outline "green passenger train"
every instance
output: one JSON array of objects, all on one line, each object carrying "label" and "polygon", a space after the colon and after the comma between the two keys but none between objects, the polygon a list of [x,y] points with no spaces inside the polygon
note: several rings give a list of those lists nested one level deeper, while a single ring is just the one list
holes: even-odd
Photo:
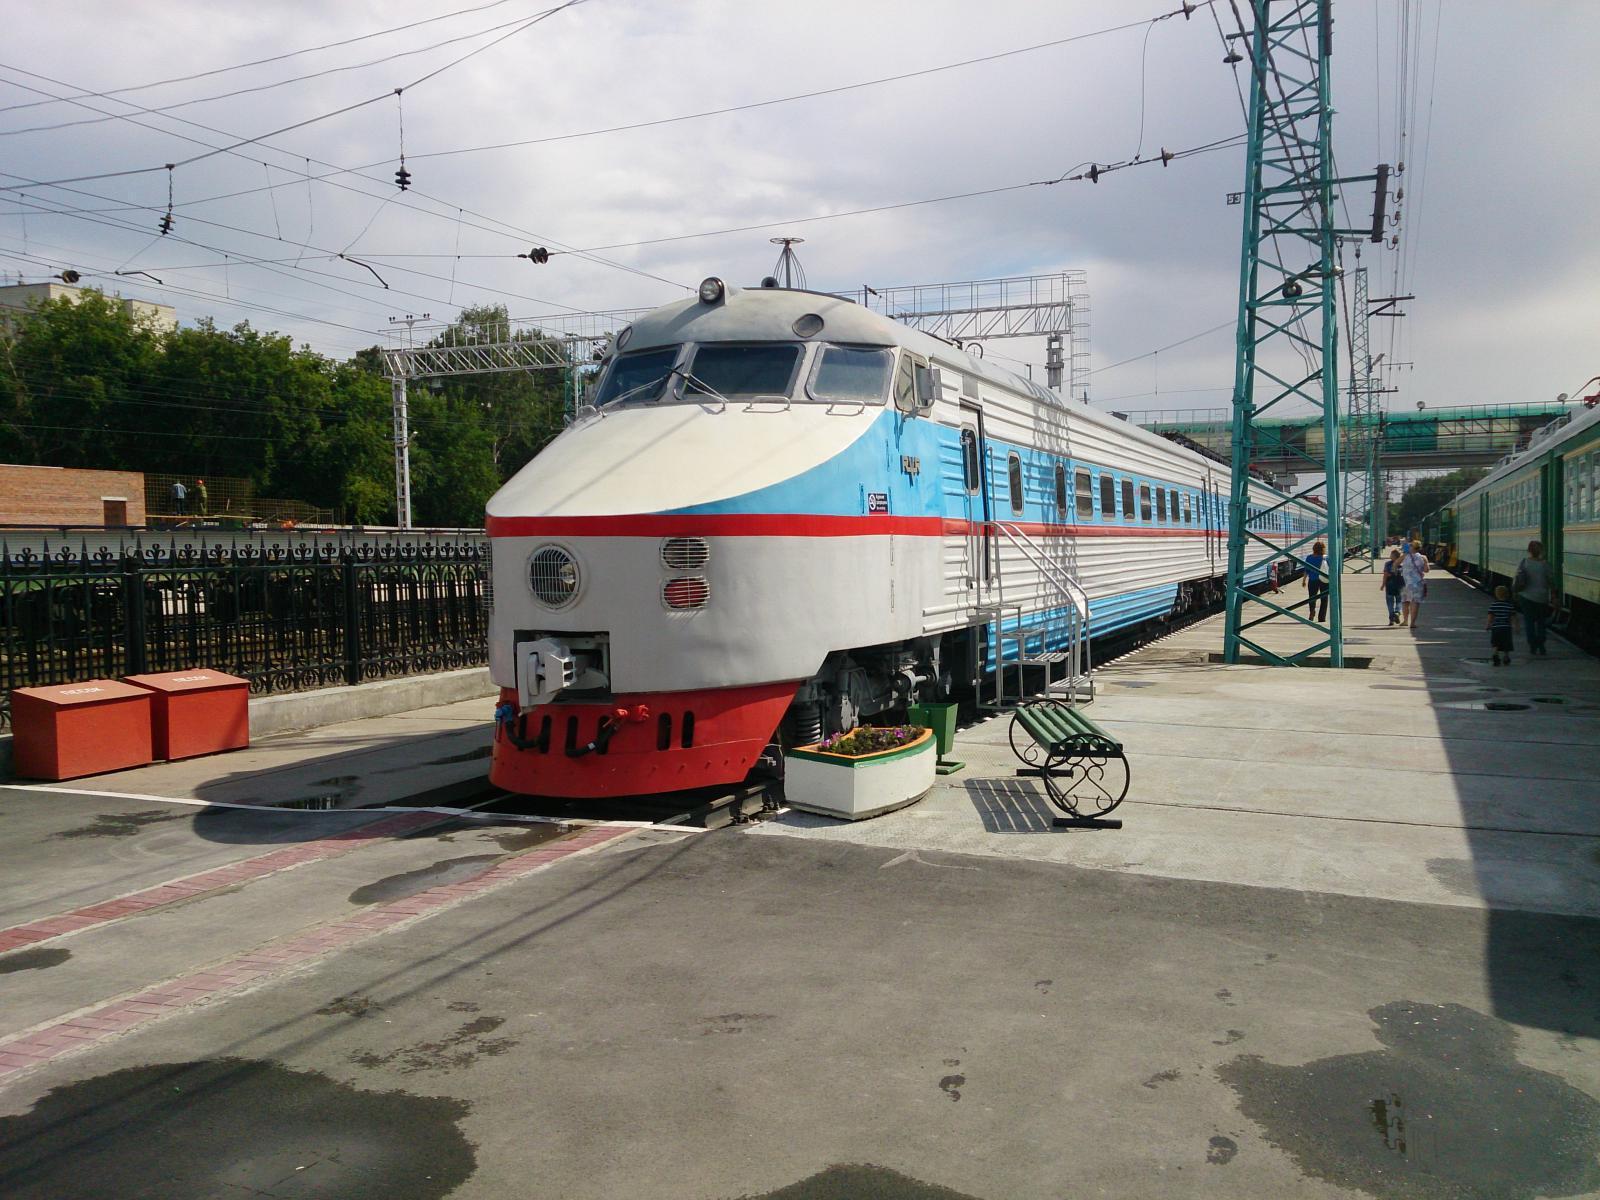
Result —
[{"label": "green passenger train", "polygon": [[1562,418],[1535,433],[1526,449],[1503,460],[1482,479],[1424,520],[1423,541],[1433,548],[1430,557],[1487,586],[1511,582],[1531,540],[1541,541],[1555,573],[1562,611],[1570,634],[1592,645],[1600,636],[1600,407],[1588,407]]}]

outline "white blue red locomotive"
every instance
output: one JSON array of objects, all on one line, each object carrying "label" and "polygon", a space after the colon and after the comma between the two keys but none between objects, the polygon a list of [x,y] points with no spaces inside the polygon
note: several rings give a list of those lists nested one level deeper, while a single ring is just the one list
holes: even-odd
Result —
[{"label": "white blue red locomotive", "polygon": [[[1168,614],[1200,598],[1225,569],[1227,467],[832,295],[785,289],[738,289],[711,278],[695,298],[656,310],[619,334],[590,407],[489,501],[487,523],[493,559],[490,665],[501,694],[490,779],[510,791],[577,798],[653,793],[741,781],[778,737],[796,744],[921,699],[970,689],[1008,652],[994,625],[1049,617],[1069,603],[1053,580],[1069,574],[1096,636]],[[1256,482],[1260,531],[1288,541],[1316,521]],[[993,606],[1002,588],[1009,612]]]}]

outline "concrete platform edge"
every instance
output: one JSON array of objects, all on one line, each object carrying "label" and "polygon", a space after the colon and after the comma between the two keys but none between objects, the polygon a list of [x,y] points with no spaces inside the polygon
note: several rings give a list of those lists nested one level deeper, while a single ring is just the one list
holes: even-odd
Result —
[{"label": "concrete platform edge", "polygon": [[[486,666],[439,673],[376,681],[355,686],[343,686],[304,692],[251,697],[249,705],[251,739],[365,718],[377,717],[494,695],[496,691]],[[13,759],[11,734],[0,735],[0,782],[11,780]]]}]

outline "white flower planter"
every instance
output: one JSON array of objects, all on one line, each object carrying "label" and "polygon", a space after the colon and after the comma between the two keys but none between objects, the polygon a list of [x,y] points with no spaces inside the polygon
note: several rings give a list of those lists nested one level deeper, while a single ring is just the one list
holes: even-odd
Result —
[{"label": "white flower planter", "polygon": [[853,820],[875,816],[905,806],[919,799],[930,789],[936,777],[937,749],[933,731],[923,730],[920,737],[906,745],[856,758],[834,754],[810,746],[797,748],[786,753],[785,794],[787,805],[800,810]]}]

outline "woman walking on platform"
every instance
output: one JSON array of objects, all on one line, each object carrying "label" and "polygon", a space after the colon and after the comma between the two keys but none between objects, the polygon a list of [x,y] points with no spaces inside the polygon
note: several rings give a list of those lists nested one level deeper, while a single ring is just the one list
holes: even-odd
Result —
[{"label": "woman walking on platform", "polygon": [[1541,542],[1535,539],[1528,544],[1528,556],[1521,561],[1514,576],[1513,586],[1522,615],[1531,655],[1547,656],[1546,639],[1551,607],[1552,587],[1552,573]]},{"label": "woman walking on platform", "polygon": [[1390,625],[1401,624],[1400,610],[1404,583],[1401,567],[1401,552],[1396,549],[1391,551],[1390,558],[1384,565],[1380,586],[1386,601]]},{"label": "woman walking on platform", "polygon": [[1408,542],[1401,560],[1403,585],[1402,594],[1402,623],[1413,629],[1417,626],[1421,604],[1425,595],[1425,577],[1428,567],[1427,559],[1416,547],[1415,542]]}]

